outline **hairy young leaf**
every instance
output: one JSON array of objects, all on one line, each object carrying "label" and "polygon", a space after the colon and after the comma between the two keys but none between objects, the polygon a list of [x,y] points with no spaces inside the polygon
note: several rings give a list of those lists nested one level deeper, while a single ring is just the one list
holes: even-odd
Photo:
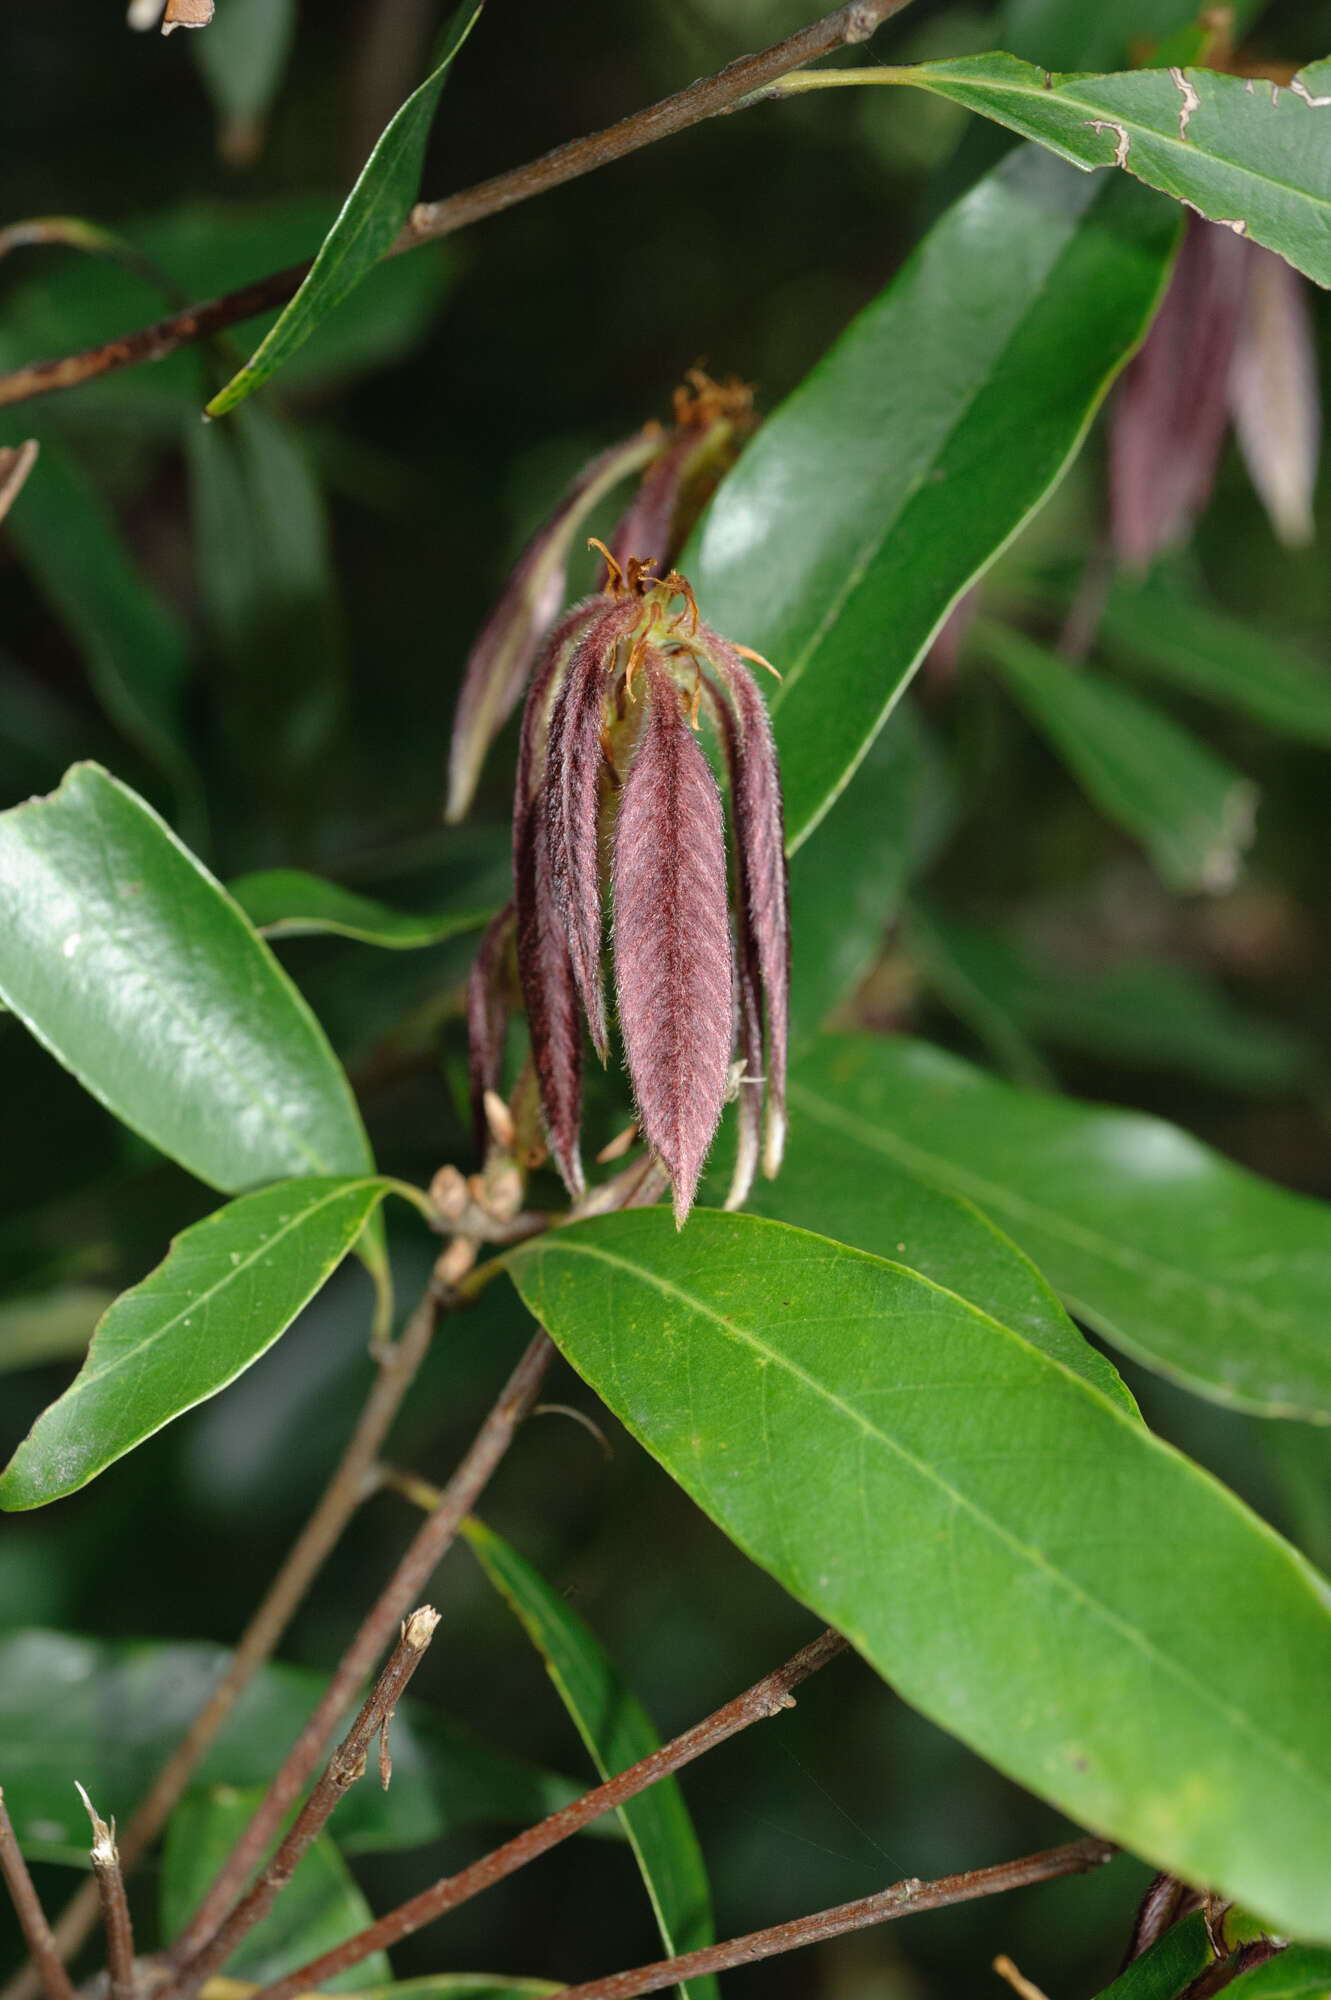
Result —
[{"label": "hairy young leaf", "polygon": [[176,1237],[162,1265],[111,1305],[94,1334],[86,1362],[72,1385],[43,1412],[0,1478],[0,1507],[32,1508],[76,1490],[179,1414],[221,1390],[272,1345],[354,1245],[390,1184],[369,1178],[288,1180],[232,1202]]},{"label": "hairy young leaf", "polygon": [[1321,1696],[1331,1669],[1331,1591],[1299,1554],[1217,1483],[1016,1330],[903,1267],[783,1225],[704,1209],[678,1239],[661,1209],[616,1215],[533,1239],[504,1258],[527,1305],[616,1414],[738,1545],[855,1645],[904,1697],[1006,1772],[1078,1820],[1185,1878],[1215,1884],[1288,1934],[1331,1939],[1331,1714]]},{"label": "hairy young leaf", "polygon": [[424,153],[436,107],[451,65],[479,16],[483,0],[465,0],[451,20],[436,67],[396,113],[380,137],[300,289],[243,368],[207,404],[207,414],[215,418],[232,409],[271,376],[384,255],[400,231],[417,196]]},{"label": "hairy young leaf", "polygon": [[1245,1173],[1162,1120],[1012,1088],[942,1050],[905,1038],[830,1037],[804,1057],[791,1090],[792,1106],[856,1148],[974,1202],[1035,1261],[1076,1316],[1134,1358],[1216,1401],[1262,1414],[1331,1422],[1331,1341],[1327,1334],[1331,1279],[1331,1208]]},{"label": "hairy young leaf", "polygon": [[[278,1978],[368,1925],[374,1915],[331,1836],[322,1833],[312,1844],[266,1918],[243,1941],[224,1968],[232,1977],[247,1977],[261,1984]],[[162,1935],[173,1937],[191,1917],[264,1796],[265,1788],[219,1786],[189,1793],[176,1808],[166,1830],[159,1892]],[[349,1992],[367,1983],[391,1981],[392,1966],[382,1950],[327,1983],[327,1991]]]},{"label": "hairy young leaf", "polygon": [[665,667],[650,657],[642,670],[648,679],[650,708],[624,790],[615,827],[613,865],[615,981],[625,1052],[645,1137],[672,1176],[676,1222],[682,1227],[721,1114],[732,1042],[732,978],[725,843],[720,798],[710,768],[681,711],[678,693]]},{"label": "hairy young leaf", "polygon": [[1056,657],[1013,630],[985,621],[982,642],[1032,721],[1051,741],[1094,802],[1109,817],[1144,843],[1164,882],[1174,890],[1219,892],[1232,887],[1254,830],[1256,795],[1254,786],[1168,718],[1121,685]]},{"label": "hairy young leaf", "polygon": [[[553,1682],[602,1780],[611,1776],[659,1748],[661,1741],[648,1714],[624,1682],[600,1644],[564,1600],[514,1548],[474,1517],[464,1524],[464,1535],[488,1578],[505,1598],[544,1660]],[[635,1855],[656,1917],[666,1956],[676,1956],[711,1943],[715,1936],[705,1864],[678,1780],[669,1776],[618,1810]],[[708,1976],[679,1987],[683,2000],[716,2000],[716,1980]]]},{"label": "hairy young leaf", "polygon": [[[232,1660],[228,1650],[205,1644],[113,1641],[30,1627],[0,1638],[0,1764],[5,1772],[5,1795],[21,1846],[30,1859],[87,1867],[87,1822],[68,1778],[71,1768],[80,1772],[90,1791],[128,1816]],[[393,1782],[387,1794],[375,1783],[354,1788],[337,1811],[337,1842],[346,1853],[395,1851],[424,1845],[477,1822],[531,1824],[582,1794],[585,1784],[530,1764],[484,1741],[433,1707],[408,1699],[400,1706],[393,1725]],[[268,1663],[243,1691],[195,1776],[198,1785],[264,1785],[323,1694],[327,1679],[316,1671]],[[590,1830],[604,1837],[621,1838],[617,1821],[611,1816]]]},{"label": "hairy young leaf", "polygon": [[273,938],[329,932],[396,951],[432,945],[482,928],[494,914],[490,909],[417,913],[400,910],[298,869],[280,868],[251,873],[228,883],[228,892],[261,934]]},{"label": "hairy young leaf", "polygon": [[374,1163],[346,1078],[306,1003],[238,907],[143,800],[95,764],[74,765],[57,792],[0,814],[0,997],[49,1050],[111,1111],[204,1181],[228,1193],[291,1175],[365,1173]]},{"label": "hairy young leaf", "polygon": [[797,849],[847,782],[953,604],[1038,508],[1070,462],[1108,385],[1140,337],[1163,286],[1178,227],[1166,206],[1119,179],[1097,182],[1023,148],[946,212],[891,283],[745,448],[680,561],[710,624],[772,660],[785,677],[770,701],[783,775],[788,847]]},{"label": "hairy young leaf", "polygon": [[1321,285],[1331,285],[1331,58],[1308,66],[1286,87],[1195,68],[1147,69],[1116,74],[1061,76],[1007,54],[997,53],[910,66],[890,73],[893,81],[927,89],[995,120],[1085,169],[1114,164],[1211,219],[1276,251]]}]

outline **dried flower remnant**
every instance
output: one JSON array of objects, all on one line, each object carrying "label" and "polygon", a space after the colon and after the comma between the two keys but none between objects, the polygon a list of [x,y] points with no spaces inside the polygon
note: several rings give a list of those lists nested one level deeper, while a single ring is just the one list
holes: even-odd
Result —
[{"label": "dried flower remnant", "polygon": [[[604,1060],[610,1035],[601,971],[606,881],[613,893],[612,948],[619,1023],[643,1136],[673,1184],[676,1221],[683,1226],[731,1084],[737,1027],[742,1061],[740,1150],[728,1205],[744,1200],[759,1160],[774,1175],[784,1145],[789,931],[780,785],[767,713],[744,652],[702,624],[688,584],[672,572],[657,581],[653,564],[631,556],[623,566],[606,549],[607,588],[570,610],[552,635],[536,671],[523,716],[514,820],[517,955],[543,1117],[551,1154],[573,1196],[586,1192],[579,1150],[584,1022]],[[723,743],[729,779],[737,890],[733,933],[722,798],[697,736],[704,706]],[[493,1017],[477,994],[477,1075],[492,1073]]]},{"label": "dried flower remnant", "polygon": [[694,369],[685,388],[676,391],[671,429],[653,423],[594,458],[568,487],[550,517],[528,542],[468,657],[452,735],[446,818],[455,823],[469,810],[487,751],[519,702],[541,648],[565,600],[569,556],[580,525],[617,485],[635,474],[642,474],[640,486],[611,538],[611,549],[622,570],[633,550],[649,547],[660,552],[660,568],[667,570],[753,420],[751,390],[734,379],[719,384]]}]

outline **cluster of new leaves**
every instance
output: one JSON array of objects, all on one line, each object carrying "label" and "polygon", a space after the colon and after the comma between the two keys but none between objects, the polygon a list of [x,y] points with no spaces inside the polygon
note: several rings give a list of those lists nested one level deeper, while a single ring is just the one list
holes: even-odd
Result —
[{"label": "cluster of new leaves", "polygon": [[[469,1004],[477,1112],[504,1089],[505,952],[514,938],[546,1138],[569,1192],[579,1196],[583,1024],[604,1056],[611,1034],[601,968],[607,879],[618,1019],[645,1140],[674,1183],[675,1212],[593,1215],[519,1243],[493,1261],[607,1405],[742,1550],[841,1632],[908,1700],[1046,1800],[1175,1874],[1243,1901],[1284,1935],[1331,1943],[1331,1594],[1306,1559],[1215,1480],[1149,1432],[1122,1380],[1069,1314],[1137,1361],[1215,1401],[1269,1418],[1331,1421],[1331,1213],[1234,1168],[1170,1125],[1002,1083],[924,1043],[818,1031],[875,951],[901,890],[929,765],[900,699],[943,621],[1052,491],[1177,274],[1166,311],[1120,392],[1112,482],[1121,554],[1142,557],[1181,530],[1204,496],[1224,410],[1253,431],[1241,308],[1289,292],[1232,226],[1325,281],[1325,65],[1293,77],[1278,99],[1189,65],[1058,80],[996,55],[891,74],[1013,126],[1031,139],[965,193],[736,460],[744,403],[697,382],[668,432],[645,431],[597,458],[523,556],[467,667],[450,776],[450,817],[465,812],[484,756],[528,683],[514,810],[515,917],[482,903],[409,914],[287,869],[222,887],[144,800],[87,761],[53,794],[0,815],[0,993],[9,1009],[117,1118],[228,1199],[100,1317],[83,1369],[19,1448],[0,1484],[4,1504],[28,1509],[71,1492],[258,1359],[354,1248],[388,1299],[381,1200],[426,1196],[378,1171],[340,1061],[264,937],[315,929],[406,950],[486,923]],[[1253,787],[1109,672],[1072,673],[1031,633],[992,620],[972,636],[1101,811],[1143,846],[1170,887],[1217,890],[1233,879],[1252,820]],[[182,731],[185,638],[53,434],[11,511],[15,546],[85,652],[103,705],[197,812],[200,788]],[[287,425],[256,407],[189,450],[196,518],[235,533],[201,598],[235,658],[262,642],[278,556],[286,610],[308,603],[326,555],[311,472]],[[1331,704],[1318,677],[1161,578],[1109,587],[1101,646],[1325,748]],[[394,239],[414,196],[430,113],[474,13],[463,9],[437,66],[389,127],[293,304],[212,408],[222,414],[288,359]],[[926,979],[1015,1068],[1067,1008],[1009,940],[976,938],[919,902],[908,919]],[[1138,994],[1083,995],[1079,1032],[1248,1075],[1297,1074],[1297,1054],[1276,1037],[1260,1047],[1213,996],[1148,980]],[[475,1551],[548,1657],[602,1766],[640,1754],[652,1735],[580,1628],[512,1553],[476,1528]],[[1202,444],[1175,494],[1140,471],[1181,378],[1167,365],[1215,284],[1225,296]],[[671,1948],[707,1931],[700,1862],[682,1807],[629,1824]],[[569,550],[592,510],[629,474],[643,478],[606,556],[605,588],[560,619]],[[739,1048],[736,1154],[720,1214],[702,1172]],[[525,1813],[560,1781],[482,1757],[480,1776]],[[181,1859],[207,1845],[183,1820],[168,1847],[167,1891],[179,1915],[200,1887]],[[1307,531],[1307,486],[1267,467],[1264,490],[1279,526]],[[708,714],[728,773],[733,887],[720,793],[692,724]],[[286,732],[308,759],[327,718],[292,687]],[[1229,243],[1191,228],[1143,179],[1229,225]],[[19,1838],[65,1852],[37,1785]],[[422,1797],[417,1837],[433,1838],[458,1762]],[[770,703],[725,632],[780,664]],[[1058,600],[1060,580],[1034,574],[1030,599]]]}]

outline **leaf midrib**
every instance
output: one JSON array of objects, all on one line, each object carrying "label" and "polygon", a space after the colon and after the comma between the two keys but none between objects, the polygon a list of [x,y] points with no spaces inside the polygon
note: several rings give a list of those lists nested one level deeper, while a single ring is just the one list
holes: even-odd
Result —
[{"label": "leaf midrib", "polygon": [[[981,1528],[1052,1579],[1112,1629],[1138,1653],[1173,1677],[1184,1689],[1285,1766],[1316,1793],[1331,1802],[1331,1787],[1308,1768],[1305,1760],[1277,1738],[1269,1737],[1247,1714],[1219,1696],[1147,1636],[1094,1596],[1040,1551],[1027,1544],[925,1462],[756,1334],[665,1278],[601,1246],[565,1239],[536,1246],[524,1253],[540,1262],[552,1255],[586,1256],[620,1269],[713,1323],[722,1337],[747,1346],[769,1363],[774,1363],[909,1466],[925,1482],[932,1485]],[[976,1319],[992,1325],[1005,1339],[1034,1353],[1039,1352],[1010,1328],[918,1273],[910,1273],[922,1286],[947,1298]],[[1107,1398],[1045,1355],[1040,1358],[1106,1407],[1117,1421],[1127,1426],[1129,1419]],[[886,1262],[859,1251],[850,1253],[869,1262]]]}]

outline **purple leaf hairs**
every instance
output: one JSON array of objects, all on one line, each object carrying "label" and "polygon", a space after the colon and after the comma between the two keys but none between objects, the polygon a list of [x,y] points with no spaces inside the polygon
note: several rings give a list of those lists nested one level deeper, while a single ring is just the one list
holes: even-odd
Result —
[{"label": "purple leaf hairs", "polygon": [[[531,1058],[549,1152],[575,1200],[587,1194],[580,1153],[584,1032],[604,1062],[610,1049],[610,1011],[602,971],[608,891],[614,1004],[642,1136],[672,1184],[676,1222],[684,1224],[727,1097],[738,1096],[739,1145],[727,1206],[744,1201],[758,1167],[775,1175],[784,1149],[789,969],[789,915],[780,781],[771,727],[746,652],[702,624],[689,584],[672,571],[657,579],[654,563],[593,543],[603,553],[606,587],[564,614],[537,661],[522,719],[513,825],[515,898],[484,940],[473,975],[469,1007],[475,1099],[495,1088],[503,1030],[502,969],[510,926],[531,1041]],[[704,712],[716,730],[728,777],[733,865],[729,859],[721,794],[698,736]]]}]

